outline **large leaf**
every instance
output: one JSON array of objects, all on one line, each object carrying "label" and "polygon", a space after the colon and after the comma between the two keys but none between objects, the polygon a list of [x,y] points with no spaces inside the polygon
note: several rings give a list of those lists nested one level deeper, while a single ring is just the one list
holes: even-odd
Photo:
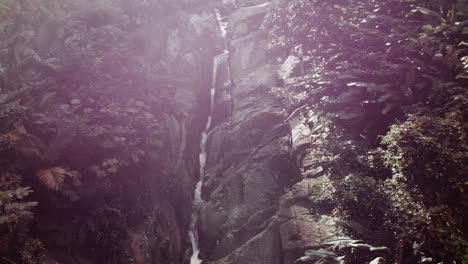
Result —
[{"label": "large leaf", "polygon": [[306,251],[304,256],[296,260],[295,263],[299,263],[316,260],[324,260],[329,261],[326,263],[334,263],[338,264],[343,262],[342,261],[344,257],[343,256],[339,256],[335,253],[332,251],[325,249],[320,249],[318,250],[308,250]]},{"label": "large leaf", "polygon": [[372,251],[386,251],[390,250],[387,247],[383,246],[373,246],[365,243],[361,240],[353,239],[349,237],[344,237],[332,236],[328,238],[327,238],[321,242],[321,244],[329,247],[336,251],[338,251],[342,250],[346,248],[354,248]]}]

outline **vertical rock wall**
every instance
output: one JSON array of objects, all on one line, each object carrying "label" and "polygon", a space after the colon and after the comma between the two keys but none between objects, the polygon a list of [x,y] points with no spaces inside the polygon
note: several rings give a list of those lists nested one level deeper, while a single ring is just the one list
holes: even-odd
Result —
[{"label": "vertical rock wall", "polygon": [[268,90],[276,84],[276,73],[277,63],[276,58],[268,54],[265,48],[268,41],[267,33],[259,28],[263,18],[271,4],[259,6],[247,6],[239,8],[230,15],[227,34],[230,53],[229,65],[231,73],[231,110],[211,133],[208,154],[208,165],[205,185],[203,190],[206,203],[201,212],[200,235],[203,259],[208,263],[282,263],[282,248],[278,223],[274,216],[277,210],[280,198],[290,179],[291,166],[289,160],[289,133],[287,124],[283,123],[282,108]]},{"label": "vertical rock wall", "polygon": [[214,112],[224,113],[224,118],[218,118],[217,126],[210,135],[207,174],[203,191],[206,203],[200,214],[200,234],[203,263],[222,264],[290,264],[303,255],[305,250],[316,247],[327,231],[328,226],[323,226],[311,216],[307,197],[314,180],[300,179],[297,167],[301,165],[300,155],[301,147],[307,147],[307,139],[300,142],[290,136],[292,132],[302,134],[296,127],[296,123],[288,123],[282,114],[282,107],[270,92],[270,88],[277,85],[277,73],[283,63],[287,56],[280,51],[268,51],[266,47],[269,40],[268,33],[260,28],[266,12],[275,5],[275,1],[268,3],[257,1],[230,1],[237,8],[229,15],[228,30],[227,34],[230,53],[229,65],[231,74],[230,113],[216,108]]}]

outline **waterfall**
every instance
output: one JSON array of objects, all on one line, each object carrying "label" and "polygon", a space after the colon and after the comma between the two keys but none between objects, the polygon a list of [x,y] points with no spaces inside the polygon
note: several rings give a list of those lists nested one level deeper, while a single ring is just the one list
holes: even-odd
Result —
[{"label": "waterfall", "polygon": [[209,132],[211,127],[213,110],[215,101],[216,85],[219,65],[228,59],[229,53],[227,47],[226,35],[227,23],[220,15],[219,10],[215,9],[215,12],[221,34],[223,38],[225,47],[222,53],[214,57],[213,60],[212,79],[210,93],[210,108],[208,118],[203,132],[201,136],[199,158],[199,181],[196,183],[192,208],[192,216],[189,228],[189,236],[192,248],[192,255],[190,260],[190,264],[201,264],[202,260],[198,257],[200,252],[197,228],[198,216],[199,211],[203,203],[202,194],[202,187],[205,175],[205,168],[207,157],[207,144]]}]

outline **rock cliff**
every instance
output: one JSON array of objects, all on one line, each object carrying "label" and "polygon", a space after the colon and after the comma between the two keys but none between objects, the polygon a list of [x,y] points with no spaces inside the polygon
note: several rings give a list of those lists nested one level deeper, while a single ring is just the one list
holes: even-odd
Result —
[{"label": "rock cliff", "polygon": [[[307,203],[308,185],[313,183],[306,181],[295,184],[299,179],[299,164],[295,157],[298,153],[296,144],[291,137],[291,127],[284,116],[282,107],[270,92],[270,88],[277,85],[277,73],[280,68],[291,67],[290,59],[283,65],[287,54],[280,50],[272,51],[267,49],[269,38],[267,32],[260,27],[266,12],[276,4],[257,1],[238,1],[232,11],[227,11],[229,16],[227,34],[230,54],[229,67],[231,74],[229,104],[225,103],[217,105],[231,105],[229,110],[214,108],[217,114],[223,113],[225,117],[217,117],[218,124],[211,133],[209,142],[207,174],[203,191],[206,202],[200,214],[201,221],[199,229],[201,244],[202,258],[207,263],[225,264],[244,263],[261,264],[292,263],[303,254],[305,249],[317,246],[327,227],[321,229],[317,221],[310,216]],[[218,97],[218,101],[226,101],[226,97]]]}]

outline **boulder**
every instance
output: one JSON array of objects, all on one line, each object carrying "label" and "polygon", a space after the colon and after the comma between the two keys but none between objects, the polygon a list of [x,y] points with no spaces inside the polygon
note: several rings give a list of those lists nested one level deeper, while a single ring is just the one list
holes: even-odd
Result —
[{"label": "boulder", "polygon": [[303,117],[300,116],[292,118],[289,122],[289,124],[291,129],[292,143],[292,147],[294,152],[298,152],[306,148],[310,145],[310,140],[311,132],[309,128],[305,123]]}]

